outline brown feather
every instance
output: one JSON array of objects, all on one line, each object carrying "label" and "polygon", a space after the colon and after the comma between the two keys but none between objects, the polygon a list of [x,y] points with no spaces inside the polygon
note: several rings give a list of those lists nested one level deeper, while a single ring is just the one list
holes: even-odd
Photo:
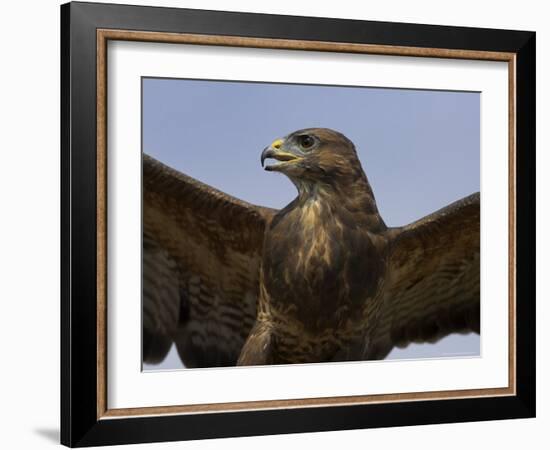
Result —
[{"label": "brown feather", "polygon": [[160,362],[170,347],[166,343],[175,341],[181,360],[189,367],[235,365],[245,339],[255,321],[258,290],[258,274],[265,226],[275,211],[252,205],[234,198],[172,169],[144,154],[143,159],[143,322],[143,358],[145,362]]},{"label": "brown feather", "polygon": [[479,192],[456,202],[406,227],[389,230],[390,242],[388,265],[388,278],[376,327],[371,337],[367,359],[382,359],[396,346],[404,347],[413,342],[434,342],[451,333],[479,332],[480,275],[480,215]]}]

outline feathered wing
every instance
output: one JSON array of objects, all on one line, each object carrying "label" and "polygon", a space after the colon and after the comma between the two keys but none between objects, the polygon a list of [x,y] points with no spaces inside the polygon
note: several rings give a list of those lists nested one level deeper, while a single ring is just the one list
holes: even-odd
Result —
[{"label": "feathered wing", "polygon": [[144,153],[143,163],[143,362],[161,363],[174,341],[185,367],[201,367],[235,365],[245,340],[256,318],[256,306],[259,287],[258,278],[264,230],[274,211],[243,202],[168,167]]},{"label": "feathered wing", "polygon": [[376,327],[370,341],[367,359],[383,359],[395,346],[404,347],[411,343],[434,342],[451,333],[479,332],[480,322],[480,197],[477,193],[456,202],[406,227],[390,230],[390,237],[388,261],[388,272],[384,288],[384,293]]}]

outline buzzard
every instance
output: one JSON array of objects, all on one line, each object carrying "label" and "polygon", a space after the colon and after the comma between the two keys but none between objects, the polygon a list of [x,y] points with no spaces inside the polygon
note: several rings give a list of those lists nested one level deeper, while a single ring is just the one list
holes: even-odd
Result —
[{"label": "buzzard", "polygon": [[274,160],[264,170],[284,173],[298,189],[297,197],[280,211],[245,203],[166,166],[144,153],[143,159],[143,361],[154,364],[163,361],[173,342],[185,367],[280,364],[383,359],[396,346],[435,341],[451,333],[479,332],[480,322],[479,244],[480,218],[479,193],[473,194],[405,227],[387,227],[378,211],[373,192],[359,160],[353,143],[341,133],[325,128],[302,129],[274,142],[261,153],[261,161]]}]

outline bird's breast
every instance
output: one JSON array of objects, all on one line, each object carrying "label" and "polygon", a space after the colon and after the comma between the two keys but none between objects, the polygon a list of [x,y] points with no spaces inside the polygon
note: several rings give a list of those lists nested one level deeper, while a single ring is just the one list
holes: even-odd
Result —
[{"label": "bird's breast", "polygon": [[328,208],[319,202],[310,203],[284,213],[276,219],[266,233],[262,265],[262,285],[266,302],[271,310],[298,323],[310,330],[322,330],[349,325],[352,318],[360,317],[366,300],[376,295],[384,268],[383,259],[366,226],[362,226],[360,217],[355,222],[348,217],[342,217],[335,208]]}]

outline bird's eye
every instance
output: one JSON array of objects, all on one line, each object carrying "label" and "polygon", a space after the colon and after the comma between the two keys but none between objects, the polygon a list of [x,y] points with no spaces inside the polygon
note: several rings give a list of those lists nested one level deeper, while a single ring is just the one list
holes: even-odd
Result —
[{"label": "bird's eye", "polygon": [[314,140],[311,136],[307,135],[301,135],[303,136],[299,136],[299,142],[300,146],[304,149],[308,149],[312,147],[313,146],[315,141]]}]

